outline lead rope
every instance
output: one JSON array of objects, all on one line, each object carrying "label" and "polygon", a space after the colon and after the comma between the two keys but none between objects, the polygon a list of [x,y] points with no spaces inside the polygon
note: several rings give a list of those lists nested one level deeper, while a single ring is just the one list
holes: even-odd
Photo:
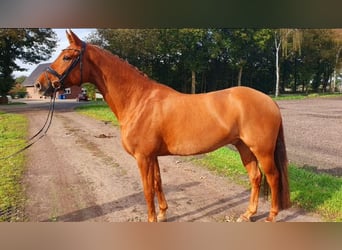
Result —
[{"label": "lead rope", "polygon": [[[56,96],[57,89],[54,89],[53,95],[51,98],[49,106],[49,111],[45,122],[41,129],[34,135],[27,140],[27,145],[19,150],[5,157],[0,158],[0,160],[6,160],[17,155],[22,152],[29,148],[34,144],[44,137],[47,133],[49,129],[52,122],[54,112]],[[32,141],[32,140],[37,137],[38,138],[34,141]]]}]

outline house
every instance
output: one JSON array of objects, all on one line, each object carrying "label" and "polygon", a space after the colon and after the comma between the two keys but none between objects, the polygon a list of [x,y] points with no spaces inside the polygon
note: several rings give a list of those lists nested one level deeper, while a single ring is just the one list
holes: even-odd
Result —
[{"label": "house", "polygon": [[[22,84],[26,89],[28,94],[26,98],[39,99],[43,98],[35,87],[34,85],[39,75],[45,71],[47,67],[49,67],[51,63],[44,63],[39,65],[38,65],[36,69],[32,71],[32,73],[26,78]],[[66,88],[65,90],[61,90],[57,92],[57,94],[56,98],[61,99],[76,99],[79,95],[80,94],[84,94],[86,90],[79,86],[73,86],[70,88]]]}]

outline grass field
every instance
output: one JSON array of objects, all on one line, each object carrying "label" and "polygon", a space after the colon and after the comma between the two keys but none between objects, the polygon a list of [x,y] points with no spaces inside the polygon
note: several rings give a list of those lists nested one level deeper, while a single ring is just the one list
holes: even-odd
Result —
[{"label": "grass field", "polygon": [[[338,177],[334,177],[326,174],[318,174],[305,169],[290,165],[289,172],[291,195],[291,200],[293,205],[309,211],[319,213],[326,221],[342,221],[342,179]],[[242,165],[239,154],[237,152],[226,147],[224,147],[200,157],[193,158],[193,160],[209,169],[229,178],[235,182],[246,187],[250,187],[246,171]],[[113,124],[117,124],[117,120],[105,103],[98,104],[89,104],[78,108],[77,110],[82,113],[100,120],[105,120],[113,122]]]},{"label": "grass field", "polygon": [[[22,220],[22,209],[24,198],[21,182],[22,175],[24,170],[24,154],[19,154],[8,159],[0,159],[0,221],[13,221]],[[10,155],[25,145],[25,140],[27,128],[27,121],[25,117],[21,115],[4,113],[0,112],[0,158]]]}]

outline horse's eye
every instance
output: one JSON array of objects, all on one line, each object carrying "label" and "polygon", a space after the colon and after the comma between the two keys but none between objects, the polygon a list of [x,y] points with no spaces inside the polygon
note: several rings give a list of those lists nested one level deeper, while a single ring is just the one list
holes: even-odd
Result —
[{"label": "horse's eye", "polygon": [[69,56],[65,55],[63,58],[64,61],[70,61],[72,58]]}]

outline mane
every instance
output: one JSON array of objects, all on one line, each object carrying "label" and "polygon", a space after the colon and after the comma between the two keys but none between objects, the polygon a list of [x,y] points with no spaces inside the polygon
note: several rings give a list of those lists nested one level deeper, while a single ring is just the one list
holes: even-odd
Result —
[{"label": "mane", "polygon": [[110,51],[100,47],[100,46],[90,44],[95,50],[96,48],[96,52],[103,56],[107,57],[111,60],[112,60],[120,66],[120,67],[125,68],[130,71],[131,76],[135,75],[136,77],[140,77],[140,83],[144,82],[144,84],[147,84],[150,88],[154,88],[156,87],[159,89],[167,89],[170,91],[177,91],[170,87],[165,84],[160,83],[155,80],[151,78],[146,74],[138,69],[138,68],[131,64],[126,60],[111,52]]},{"label": "mane", "polygon": [[109,56],[113,58],[113,59],[118,61],[132,69],[132,70],[145,78],[153,81],[148,75],[140,70],[135,66],[129,63],[128,60],[126,60],[122,58],[115,54],[114,54],[108,50],[101,47],[97,45],[93,45],[92,43],[92,46],[96,48],[101,53],[107,56]]}]

